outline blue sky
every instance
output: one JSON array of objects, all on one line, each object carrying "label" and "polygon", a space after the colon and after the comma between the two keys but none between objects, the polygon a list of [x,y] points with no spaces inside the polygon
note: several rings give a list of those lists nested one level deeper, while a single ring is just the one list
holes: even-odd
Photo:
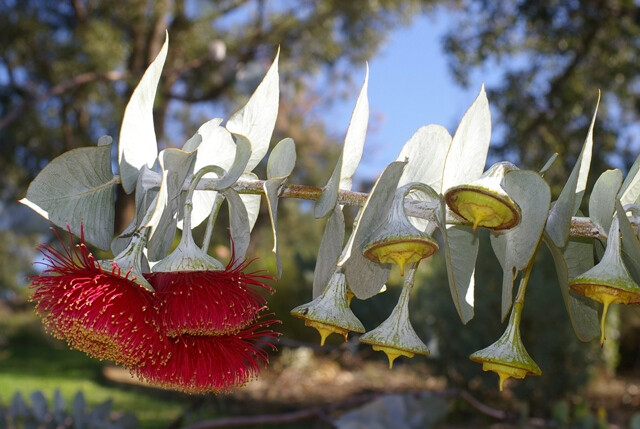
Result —
[{"label": "blue sky", "polygon": [[[451,22],[445,11],[427,16],[418,16],[409,27],[401,28],[392,33],[388,41],[377,55],[369,61],[369,90],[370,116],[368,133],[362,160],[356,175],[357,180],[376,177],[389,162],[395,160],[402,146],[421,125],[434,124],[444,125],[453,135],[458,122],[479,91],[481,84],[489,77],[477,75],[472,78],[468,89],[462,88],[455,83],[448,69],[447,60],[442,48],[441,39]],[[344,136],[359,89],[354,89],[352,97],[335,105],[326,115],[329,130],[337,136]],[[356,87],[362,83],[365,73],[364,67],[353,71]]]}]

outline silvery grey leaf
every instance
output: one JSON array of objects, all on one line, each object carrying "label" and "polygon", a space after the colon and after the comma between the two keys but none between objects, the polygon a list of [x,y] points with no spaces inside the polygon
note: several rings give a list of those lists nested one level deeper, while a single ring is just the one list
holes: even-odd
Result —
[{"label": "silvery grey leaf", "polygon": [[271,152],[267,165],[267,179],[288,177],[291,173],[295,165],[296,159],[295,143],[293,139],[289,138],[285,138],[278,143]]},{"label": "silvery grey leaf", "polygon": [[548,215],[547,224],[545,229],[556,246],[560,248],[564,247],[568,239],[571,219],[580,207],[586,184],[591,160],[593,143],[593,130],[599,104],[599,97],[596,106],[585,142],[571,174],[560,195],[551,208]]},{"label": "silvery grey leaf", "polygon": [[133,93],[126,107],[121,127],[118,150],[118,162],[122,185],[126,192],[130,193],[134,190],[139,172],[143,165],[151,167],[154,163],[158,153],[153,117],[153,105],[159,81],[166,58],[168,49],[168,32],[165,41],[157,56],[147,69]]},{"label": "silvery grey leaf", "polygon": [[314,271],[313,294],[314,299],[323,292],[334,272],[343,247],[345,232],[345,222],[342,207],[336,206],[327,221],[319,248]]},{"label": "silvery grey leaf", "polygon": [[348,285],[358,299],[366,299],[378,293],[388,277],[390,269],[389,264],[378,264],[364,257],[362,253],[364,245],[370,234],[377,229],[385,221],[392,204],[396,188],[406,163],[396,161],[388,165],[376,182],[359,214],[356,225],[338,265],[344,266]]},{"label": "silvery grey leaf", "polygon": [[178,221],[177,217],[181,202],[182,189],[187,177],[192,174],[195,158],[195,152],[185,152],[179,149],[170,148],[162,151],[159,158],[162,172],[162,179],[153,214],[149,220],[144,226],[150,227],[150,235],[148,245],[148,256],[151,261],[158,261],[168,254],[172,244]]},{"label": "silvery grey leaf", "polygon": [[502,297],[502,321],[508,316],[512,303],[512,297],[513,283],[519,271],[525,269],[532,261],[543,233],[550,202],[551,195],[549,186],[536,172],[524,170],[514,170],[505,175],[505,189],[508,195],[517,203],[521,210],[521,221],[516,227],[501,233],[495,233],[491,235],[491,244],[503,270]]},{"label": "silvery grey leaf", "polygon": [[564,250],[557,247],[547,232],[543,233],[543,240],[551,252],[555,265],[561,292],[572,326],[576,335],[580,340],[585,342],[590,341],[600,335],[600,328],[598,314],[598,309],[600,305],[596,302],[574,291],[570,290],[568,286],[569,278],[569,268],[568,261],[571,261],[572,273],[582,268],[579,264],[583,261],[588,261],[588,256],[593,254],[593,248],[590,243],[583,243],[572,240],[568,240],[567,246]]},{"label": "silvery grey leaf", "polygon": [[223,192],[227,200],[229,210],[230,228],[231,238],[233,243],[234,257],[238,263],[243,261],[250,242],[250,227],[247,212],[245,205],[237,192],[231,188],[226,188]]},{"label": "silvery grey leaf", "polygon": [[609,231],[615,209],[616,197],[620,189],[622,182],[622,172],[617,169],[604,171],[593,186],[589,202],[589,216],[595,224],[601,227],[605,231]]},{"label": "silvery grey leaf", "polygon": [[86,241],[102,249],[108,250],[113,236],[115,211],[114,200],[114,186],[116,182],[111,170],[111,147],[107,145],[77,148],[67,152],[52,160],[36,177],[29,186],[26,197],[19,201],[61,228],[69,228],[75,235],[80,236],[82,227]]},{"label": "silvery grey leaf", "polygon": [[244,107],[230,117],[225,127],[231,132],[246,136],[253,146],[251,156],[245,171],[252,171],[267,153],[278,113],[279,99],[279,79],[278,70],[279,48],[275,58],[265,76]]},{"label": "silvery grey leaf", "polygon": [[478,95],[461,120],[453,137],[443,170],[442,187],[442,192],[454,186],[467,183],[480,177],[484,169],[490,142],[491,132],[491,117],[486,93],[483,84]]}]

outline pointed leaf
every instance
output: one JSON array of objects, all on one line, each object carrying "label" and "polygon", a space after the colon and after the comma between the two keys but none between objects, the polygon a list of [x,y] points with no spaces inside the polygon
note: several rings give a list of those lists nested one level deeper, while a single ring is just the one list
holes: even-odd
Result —
[{"label": "pointed leaf", "polygon": [[162,259],[169,251],[173,242],[177,225],[177,218],[181,203],[182,188],[187,177],[193,173],[193,167],[195,159],[195,152],[188,153],[178,149],[169,148],[162,151],[159,157],[160,165],[162,172],[162,179],[153,214],[145,226],[150,227],[150,231],[148,247],[148,256],[150,260],[155,261]]},{"label": "pointed leaf", "polygon": [[149,221],[151,215],[150,210],[151,206],[155,206],[158,193],[158,188],[150,186],[148,178],[152,176],[157,176],[157,174],[144,165],[141,170],[136,187],[135,198],[136,214],[127,227],[123,230],[121,234],[113,239],[110,246],[111,250],[114,255],[120,254],[129,244],[132,238],[142,225]]},{"label": "pointed leaf", "polygon": [[231,188],[222,191],[227,200],[229,210],[230,228],[231,238],[233,242],[234,256],[239,263],[243,261],[250,241],[250,226],[246,208],[239,194]]},{"label": "pointed leaf", "polygon": [[245,106],[233,115],[227,122],[226,127],[230,132],[246,136],[252,144],[253,151],[245,170],[251,171],[258,165],[267,152],[277,116],[279,101],[279,81],[278,70],[279,48],[275,59],[265,76]]},{"label": "pointed leaf", "polygon": [[369,72],[367,64],[364,82],[357,100],[345,138],[343,149],[339,188],[347,190],[351,190],[352,186],[352,178],[356,170],[362,156],[368,123],[369,117],[369,106],[367,94]]},{"label": "pointed leaf", "polygon": [[71,150],[52,160],[36,177],[30,184],[25,198],[19,201],[60,227],[66,229],[67,223],[73,233],[79,236],[82,224],[84,228],[85,240],[102,249],[108,249],[113,236],[115,210],[114,203],[114,179],[111,169],[111,147],[106,145],[91,147],[84,147]]},{"label": "pointed leaf", "polygon": [[143,165],[152,166],[158,154],[157,143],[153,119],[153,105],[159,81],[168,51],[168,33],[160,51],[155,59],[147,69],[133,93],[125,109],[120,134],[118,152],[118,162],[122,185],[126,192],[130,193],[134,190],[139,172]]},{"label": "pointed leaf", "polygon": [[[206,166],[216,165],[227,171],[232,167],[236,158],[236,145],[230,132],[225,128],[220,126],[222,119],[216,118],[203,124],[198,130],[197,135],[201,135],[201,141],[196,145],[197,139],[192,138],[185,145],[184,150],[188,152],[196,149],[196,159],[194,167],[195,172]],[[202,223],[208,217],[212,210],[217,193],[215,191],[203,190],[195,190],[192,199],[193,207],[191,217],[192,228],[194,228]],[[208,173],[204,177],[209,179],[218,177],[213,173]],[[177,227],[182,228],[182,222],[179,222]]]},{"label": "pointed leaf", "polygon": [[328,218],[318,252],[314,271],[313,294],[314,299],[323,292],[334,272],[343,247],[345,232],[345,222],[343,212],[341,207],[335,207],[333,212]]},{"label": "pointed leaf", "polygon": [[277,277],[281,278],[282,266],[278,249],[277,230],[277,210],[279,198],[279,191],[294,167],[296,158],[295,147],[292,139],[288,138],[280,141],[272,151],[268,161],[267,170],[267,175],[268,179],[264,182],[263,187],[266,197],[272,228],[274,242],[273,251],[276,257]]},{"label": "pointed leaf", "polygon": [[277,229],[277,210],[279,198],[279,189],[285,179],[277,178],[275,179],[269,179],[264,182],[263,187],[265,194],[272,227],[274,245],[272,249],[276,258],[277,278],[281,278],[282,266],[278,250]]},{"label": "pointed leaf", "polygon": [[[202,137],[199,133],[195,133],[191,138],[186,141],[182,148],[183,151],[187,152],[191,152],[197,149],[197,148],[200,144],[202,141]],[[223,120],[222,119],[218,119],[219,123]]]},{"label": "pointed leaf", "polygon": [[591,160],[593,141],[593,131],[599,103],[599,97],[584,145],[573,169],[558,199],[549,211],[546,230],[556,246],[560,248],[564,247],[568,239],[571,219],[580,207],[585,188]]},{"label": "pointed leaf", "polygon": [[557,152],[551,156],[540,170],[539,173],[541,176],[545,176],[544,175],[553,164],[556,160],[558,156]]},{"label": "pointed leaf", "polygon": [[508,316],[512,303],[512,295],[513,283],[519,272],[528,266],[532,261],[543,233],[551,196],[548,184],[534,171],[516,170],[505,174],[505,189],[507,193],[520,207],[522,216],[521,221],[516,227],[502,233],[491,235],[491,244],[503,270],[502,299],[502,321]]},{"label": "pointed leaf", "polygon": [[[244,204],[246,209],[249,221],[250,231],[253,230],[254,226],[255,226],[260,209],[261,195],[259,194],[241,194],[240,197]],[[241,177],[241,179],[258,180],[258,177],[253,173],[244,173]]]},{"label": "pointed leaf", "polygon": [[[465,324],[474,317],[475,267],[479,245],[479,241],[475,234],[470,227],[460,226],[450,226],[447,228],[440,228],[444,241],[444,253],[450,290],[456,309],[463,324]],[[445,204],[443,202],[440,216],[441,220],[444,219]]]},{"label": "pointed leaf", "polygon": [[271,152],[268,160],[267,169],[267,179],[277,178],[288,177],[293,170],[296,160],[295,144],[293,139],[289,138],[285,138],[278,143]]},{"label": "pointed leaf", "polygon": [[623,259],[626,265],[636,282],[640,282],[640,243],[636,234],[628,218],[624,209],[618,200],[616,203],[616,211],[620,226],[623,255]]},{"label": "pointed leaf", "polygon": [[238,134],[234,134],[236,141],[236,148],[234,161],[226,173],[216,184],[215,188],[219,191],[227,188],[233,185],[241,177],[244,172],[252,152],[252,147],[250,141],[245,137]]},{"label": "pointed leaf", "polygon": [[600,335],[600,330],[598,314],[598,303],[569,289],[568,284],[571,272],[572,277],[588,270],[588,265],[593,265],[593,246],[589,243],[585,243],[569,239],[564,251],[557,247],[546,231],[543,236],[543,240],[551,252],[556,269],[559,285],[568,314],[577,337],[582,341],[587,342]]},{"label": "pointed leaf", "polygon": [[443,192],[453,186],[467,183],[480,177],[484,169],[490,142],[491,132],[491,119],[487,97],[483,85],[476,99],[464,115],[453,137],[443,170],[442,188]]},{"label": "pointed leaf", "polygon": [[411,182],[419,182],[424,183],[432,187],[436,192],[440,193],[442,189],[443,172],[446,158],[451,146],[452,138],[448,131],[443,127],[439,125],[430,125],[419,128],[409,140],[404,145],[397,159],[399,161],[408,161],[399,183],[399,187]]},{"label": "pointed leaf", "polygon": [[314,209],[314,216],[317,218],[322,218],[332,211],[335,206],[336,206],[339,194],[340,172],[343,154],[341,154],[334,170],[329,180],[325,186],[321,195],[316,201]]},{"label": "pointed leaf", "polygon": [[619,192],[618,196],[623,206],[630,204],[638,204],[640,201],[640,156],[638,156],[634,162],[625,179]]},{"label": "pointed leaf", "polygon": [[598,179],[593,187],[589,201],[589,216],[595,224],[601,227],[603,231],[609,231],[615,209],[616,196],[620,189],[622,182],[622,171],[615,169],[605,171]]},{"label": "pointed leaf", "polygon": [[345,138],[343,149],[332,174],[315,206],[314,214],[317,219],[325,216],[331,212],[336,205],[340,189],[349,190],[352,188],[352,177],[356,170],[362,156],[369,116],[369,105],[367,96],[368,80],[368,65],[362,89],[356,102],[350,123]]},{"label": "pointed leaf", "polygon": [[357,223],[348,242],[344,253],[338,265],[344,266],[348,285],[358,299],[366,299],[378,293],[386,280],[390,269],[389,264],[378,264],[365,258],[362,253],[368,237],[385,221],[392,204],[396,188],[406,163],[397,161],[388,165],[376,182],[359,214]]},{"label": "pointed leaf", "polygon": [[[407,165],[399,182],[399,187],[411,182],[418,182],[426,184],[439,193],[442,188],[442,178],[445,161],[451,145],[452,139],[449,133],[444,127],[437,125],[428,125],[420,128],[404,145],[397,159],[399,161],[407,160]],[[410,217],[411,223],[423,232],[426,228],[428,223],[427,219]],[[428,201],[430,197],[420,192],[415,192],[408,195],[407,198],[422,201]]]}]

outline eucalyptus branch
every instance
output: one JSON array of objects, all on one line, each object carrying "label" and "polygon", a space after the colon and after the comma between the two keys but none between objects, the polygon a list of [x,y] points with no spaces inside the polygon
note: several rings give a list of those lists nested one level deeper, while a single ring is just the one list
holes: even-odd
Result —
[{"label": "eucalyptus branch", "polygon": [[[606,240],[608,234],[588,217],[579,217],[573,216],[569,235],[574,238],[580,238]],[[318,199],[323,192],[323,188],[309,185],[291,184],[283,184],[280,193],[281,198],[294,198],[314,201]],[[428,219],[432,219],[434,206],[426,202],[415,200],[407,200],[405,204],[406,213],[410,216]],[[264,194],[264,180],[256,179],[248,179],[240,178],[233,187],[239,194]],[[363,192],[339,190],[338,204],[361,207],[365,204],[368,194]],[[214,190],[217,179],[202,178],[197,185],[196,190]],[[159,187],[161,178],[159,174],[151,173],[144,178],[146,187]],[[636,232],[640,224],[640,217],[633,216],[629,218]],[[120,183],[117,175],[114,183]],[[188,183],[184,189],[187,190]]]}]

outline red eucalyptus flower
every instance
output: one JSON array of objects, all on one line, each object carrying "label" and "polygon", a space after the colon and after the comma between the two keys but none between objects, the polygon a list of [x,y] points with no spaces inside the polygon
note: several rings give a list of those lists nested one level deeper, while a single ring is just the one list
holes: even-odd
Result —
[{"label": "red eucalyptus flower", "polygon": [[117,263],[111,262],[112,270],[106,272],[86,246],[82,234],[80,244],[74,245],[71,233],[69,247],[57,236],[63,250],[58,250],[48,243],[38,247],[47,262],[42,263],[47,267],[42,274],[30,277],[35,291],[31,299],[36,302],[36,311],[43,319],[44,325],[55,337],[66,340],[69,345],[99,359],[109,359],[127,365],[134,365],[155,351],[150,347],[160,335],[153,314],[153,293],[136,283],[130,269],[124,276]]},{"label": "red eucalyptus flower", "polygon": [[148,273],[144,275],[157,292],[157,309],[161,323],[168,336],[187,335],[223,335],[235,333],[255,322],[260,312],[266,308],[266,299],[257,289],[262,289],[272,293],[274,289],[262,281],[274,279],[261,271],[245,273],[251,261],[247,261],[234,266],[233,258],[224,270],[173,271]]},{"label": "red eucalyptus flower", "polygon": [[267,348],[274,350],[273,340],[279,334],[268,328],[278,320],[262,320],[239,332],[229,335],[211,335],[205,336],[183,335],[172,337],[165,337],[154,349],[163,349],[156,357],[143,364],[134,367],[131,371],[140,378],[155,385],[188,393],[223,392],[245,384],[258,376],[262,365],[267,365],[269,358]]}]

